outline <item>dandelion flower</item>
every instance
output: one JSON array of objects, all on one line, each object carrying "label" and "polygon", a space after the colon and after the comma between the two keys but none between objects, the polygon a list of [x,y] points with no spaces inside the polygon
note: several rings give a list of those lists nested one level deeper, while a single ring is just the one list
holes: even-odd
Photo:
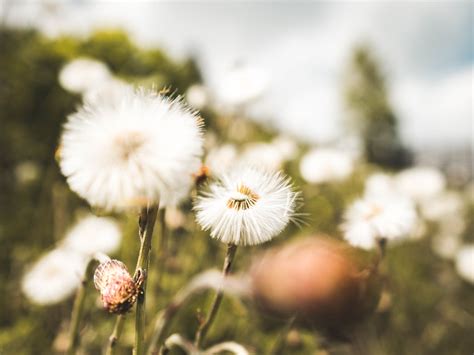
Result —
[{"label": "dandelion flower", "polygon": [[382,238],[390,240],[402,239],[415,229],[417,222],[417,217],[415,208],[411,200],[401,197],[395,197],[373,198],[366,197],[358,200],[350,206],[345,215],[345,221],[343,227],[345,239],[352,245],[366,249],[370,249],[375,246],[377,238]]},{"label": "dandelion flower", "polygon": [[228,244],[243,245],[256,245],[270,240],[281,232],[289,222],[293,218],[299,194],[294,192],[288,179],[280,173],[269,173],[250,167],[236,169],[224,175],[216,182],[210,186],[210,190],[198,197],[195,206],[197,213],[197,220],[203,229],[212,231],[210,236]]},{"label": "dandelion flower", "polygon": [[272,171],[276,171],[282,168],[283,164],[285,160],[284,156],[281,152],[275,145],[267,143],[251,143],[246,146],[239,160],[242,165],[258,165],[265,169]]},{"label": "dandelion flower", "polygon": [[198,84],[194,84],[187,89],[186,94],[186,101],[193,107],[199,110],[203,109],[204,107],[208,105],[209,101],[209,94],[207,89],[205,86]]},{"label": "dandelion flower", "polygon": [[142,90],[130,90],[125,92],[120,102],[115,105],[105,105],[88,103],[77,112],[69,116],[61,138],[60,167],[72,190],[87,200],[91,205],[110,210],[121,210],[130,206],[159,201],[161,206],[177,203],[179,199],[185,196],[193,181],[192,174],[199,169],[202,150],[202,139],[200,119],[179,100],[171,100],[155,93]]},{"label": "dandelion flower", "polygon": [[96,253],[103,253],[107,254],[114,253],[119,248],[122,236],[119,228],[116,222],[111,218],[89,215],[78,222],[67,234],[63,242],[63,246],[68,249],[87,255],[92,255]]},{"label": "dandelion flower", "polygon": [[474,284],[474,244],[463,245],[456,255],[456,269],[458,273],[462,278],[471,283]]},{"label": "dandelion flower", "polygon": [[59,248],[52,251],[40,258],[24,276],[22,280],[22,290],[29,300],[34,303],[40,305],[46,305],[58,303],[64,300],[73,294],[76,289],[80,286],[82,274],[84,271],[86,260],[81,254]]},{"label": "dandelion flower", "polygon": [[387,174],[383,173],[374,173],[367,178],[365,182],[364,193],[365,197],[374,197],[389,196],[398,193],[395,185],[393,177]]},{"label": "dandelion flower", "polygon": [[435,196],[444,190],[446,183],[445,178],[440,171],[433,168],[425,167],[416,167],[404,170],[398,174],[395,178],[397,189],[402,193],[418,202]]},{"label": "dandelion flower", "polygon": [[344,180],[352,174],[354,167],[353,158],[348,154],[342,151],[326,148],[324,149],[314,149],[307,153],[302,159],[300,163],[300,171],[303,178],[310,183],[321,183]]},{"label": "dandelion flower", "polygon": [[262,96],[266,89],[268,82],[266,74],[259,68],[246,65],[241,65],[232,68],[221,76],[221,80],[216,84],[216,94],[224,105],[239,106],[253,102]]},{"label": "dandelion flower", "polygon": [[235,162],[238,157],[237,149],[234,145],[230,144],[224,144],[224,145],[216,147],[210,150],[206,158],[206,165],[210,170],[211,174],[218,175],[224,172],[229,170]]},{"label": "dandelion flower", "polygon": [[59,76],[59,81],[62,87],[67,90],[74,93],[84,93],[94,88],[104,82],[110,79],[111,73],[105,64],[96,60],[88,58],[78,58],[66,64],[61,70]]}]

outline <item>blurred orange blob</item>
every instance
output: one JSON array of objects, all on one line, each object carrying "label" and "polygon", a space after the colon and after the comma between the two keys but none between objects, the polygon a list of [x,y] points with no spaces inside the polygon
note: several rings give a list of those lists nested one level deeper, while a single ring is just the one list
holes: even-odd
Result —
[{"label": "blurred orange blob", "polygon": [[251,275],[253,291],[258,304],[262,308],[277,314],[287,316],[296,315],[298,319],[306,321],[314,325],[320,325],[331,329],[343,327],[356,323],[374,310],[380,294],[380,284],[378,276],[370,261],[364,260],[363,256],[359,251],[340,241],[321,236],[307,238],[293,242],[287,245],[267,251],[252,264]]}]

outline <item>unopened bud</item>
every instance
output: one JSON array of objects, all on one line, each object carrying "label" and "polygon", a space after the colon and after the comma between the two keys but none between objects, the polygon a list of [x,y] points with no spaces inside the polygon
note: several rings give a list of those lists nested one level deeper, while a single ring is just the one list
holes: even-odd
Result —
[{"label": "unopened bud", "polygon": [[111,313],[122,314],[126,313],[134,304],[142,291],[142,286],[145,276],[143,272],[139,270],[133,279],[125,266],[121,261],[115,260],[109,260],[99,264],[94,274],[94,284],[96,288],[100,293],[105,308]]}]

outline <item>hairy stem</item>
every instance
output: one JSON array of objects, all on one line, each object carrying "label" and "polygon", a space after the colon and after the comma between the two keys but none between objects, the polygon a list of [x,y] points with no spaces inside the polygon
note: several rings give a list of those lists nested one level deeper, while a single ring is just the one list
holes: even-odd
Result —
[{"label": "hairy stem", "polygon": [[85,300],[86,296],[87,288],[92,277],[93,272],[96,261],[95,259],[91,259],[88,263],[86,267],[80,287],[77,292],[75,299],[71,318],[71,322],[69,338],[69,347],[67,353],[71,355],[76,353],[77,349],[79,345],[79,328],[83,313]]},{"label": "hairy stem", "polygon": [[144,353],[145,323],[145,310],[146,280],[148,277],[148,269],[151,246],[153,232],[158,210],[158,205],[146,206],[141,210],[139,220],[139,234],[141,243],[135,273],[140,269],[145,273],[145,280],[142,286],[143,290],[142,294],[138,297],[136,308],[135,333],[134,355],[141,355]]},{"label": "hairy stem", "polygon": [[[205,321],[200,325],[196,334],[195,343],[196,348],[200,348],[201,345],[217,314],[219,308],[222,301],[223,296],[223,292],[220,288],[216,294],[212,304],[211,309]],[[232,263],[237,249],[237,245],[229,244],[227,248],[227,251],[222,272],[224,276],[228,275],[231,269]]]}]

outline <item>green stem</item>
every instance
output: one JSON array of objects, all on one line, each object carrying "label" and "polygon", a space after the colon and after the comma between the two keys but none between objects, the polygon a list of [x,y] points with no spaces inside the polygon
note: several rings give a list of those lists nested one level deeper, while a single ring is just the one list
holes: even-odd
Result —
[{"label": "green stem", "polygon": [[109,338],[109,339],[106,351],[106,355],[113,355],[115,354],[116,346],[118,340],[121,334],[124,324],[124,320],[125,316],[124,315],[121,315],[117,316],[113,331]]},{"label": "green stem", "polygon": [[144,353],[145,323],[145,308],[146,280],[148,277],[148,269],[151,246],[153,232],[158,210],[158,205],[146,206],[141,210],[139,220],[139,234],[141,243],[135,273],[140,269],[145,273],[145,280],[143,283],[143,292],[138,298],[136,308],[135,333],[134,355],[141,355]]},{"label": "green stem", "polygon": [[[222,290],[218,290],[216,294],[209,313],[207,319],[200,325],[196,334],[195,343],[196,348],[200,348],[203,341],[216,316],[221,303],[222,302],[223,294]],[[227,248],[227,251],[222,272],[224,276],[228,275],[231,269],[232,263],[237,249],[237,245],[229,244]]]},{"label": "green stem", "polygon": [[165,221],[165,210],[164,208],[158,212],[158,218],[160,225],[160,247],[158,261],[158,268],[159,272],[158,277],[158,284],[161,290],[163,285],[162,285],[166,268],[166,261],[168,257],[168,230]]},{"label": "green stem", "polygon": [[93,272],[95,263],[95,259],[91,259],[88,263],[86,267],[80,287],[77,292],[74,303],[73,308],[71,319],[71,324],[69,338],[69,346],[67,354],[71,355],[75,354],[78,348],[80,339],[79,336],[79,328],[82,317],[88,284],[92,277]]}]

